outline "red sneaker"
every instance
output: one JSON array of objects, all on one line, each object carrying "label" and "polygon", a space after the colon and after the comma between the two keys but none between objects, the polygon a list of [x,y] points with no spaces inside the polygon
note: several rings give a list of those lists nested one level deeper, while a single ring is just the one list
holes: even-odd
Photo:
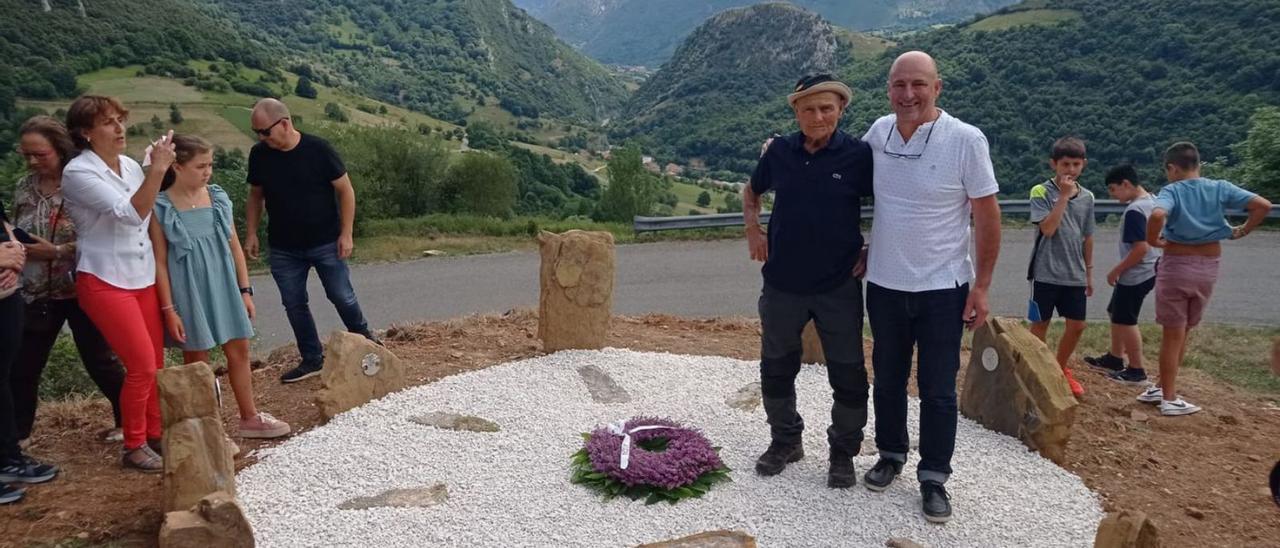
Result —
[{"label": "red sneaker", "polygon": [[1071,392],[1077,398],[1084,396],[1084,388],[1074,377],[1070,369],[1064,368],[1062,370],[1065,378],[1069,385]]}]

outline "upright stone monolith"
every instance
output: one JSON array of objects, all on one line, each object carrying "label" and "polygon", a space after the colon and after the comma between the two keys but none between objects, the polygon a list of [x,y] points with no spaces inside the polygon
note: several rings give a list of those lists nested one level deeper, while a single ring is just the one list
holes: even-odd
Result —
[{"label": "upright stone monolith", "polygon": [[326,421],[336,415],[404,388],[407,384],[404,369],[398,358],[388,349],[372,342],[364,336],[344,331],[335,331],[330,336],[325,350],[324,365],[321,374],[322,387],[317,396],[317,402]]},{"label": "upright stone monolith", "polygon": [[1094,548],[1157,548],[1161,545],[1156,527],[1143,512],[1131,511],[1108,513],[1100,523],[1095,537]]},{"label": "upright stone monolith", "polygon": [[158,539],[160,548],[252,548],[256,545],[251,526],[245,516],[243,510],[231,495],[224,492],[215,492],[203,498],[192,509],[185,511],[174,511],[166,513]]},{"label": "upright stone monolith", "polygon": [[1016,320],[991,318],[976,330],[973,337],[970,364],[967,368],[960,400],[960,411],[967,417],[993,430],[1016,437],[1029,447],[1059,465],[1063,463],[1077,404],[1052,351]]},{"label": "upright stone monolith", "polygon": [[189,509],[210,493],[221,491],[235,497],[234,448],[228,441],[222,424],[218,400],[215,391],[215,378],[210,368],[202,361],[191,364],[166,367],[157,372],[157,378],[163,425],[163,508],[165,512]]},{"label": "upright stone monolith", "polygon": [[609,328],[615,267],[614,239],[611,233],[571,230],[560,235],[543,231],[538,237],[541,255],[539,317],[539,334],[546,352],[568,349],[599,349],[604,347]]}]

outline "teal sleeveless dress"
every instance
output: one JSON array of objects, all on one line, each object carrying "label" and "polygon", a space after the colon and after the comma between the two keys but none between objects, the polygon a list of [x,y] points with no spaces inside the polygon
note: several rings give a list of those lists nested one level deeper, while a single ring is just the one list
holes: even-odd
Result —
[{"label": "teal sleeveless dress", "polygon": [[252,338],[254,332],[240,293],[229,239],[233,230],[232,204],[226,192],[216,185],[208,185],[213,207],[178,210],[164,191],[158,194],[154,212],[168,242],[167,264],[173,302],[182,321],[186,337],[186,344],[177,343],[166,331],[166,345],[189,351],[204,351],[238,338]]}]

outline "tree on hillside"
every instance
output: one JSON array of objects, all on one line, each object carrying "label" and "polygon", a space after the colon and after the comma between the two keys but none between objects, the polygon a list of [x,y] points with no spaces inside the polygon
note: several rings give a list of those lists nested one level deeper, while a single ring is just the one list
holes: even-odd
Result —
[{"label": "tree on hillside", "polygon": [[711,198],[710,193],[704,190],[698,196],[696,200],[696,204],[700,207],[706,207],[710,206],[711,202]]},{"label": "tree on hillside", "polygon": [[1280,199],[1280,107],[1262,107],[1253,114],[1246,140],[1243,144],[1244,156],[1243,168],[1245,181],[1251,189],[1275,201]]},{"label": "tree on hillside", "polygon": [[339,122],[348,122],[349,120],[347,113],[338,104],[331,102],[325,104],[324,111],[326,116],[330,119]]},{"label": "tree on hillside", "polygon": [[462,159],[450,167],[446,177],[444,193],[450,198],[451,211],[459,213],[471,213],[488,216],[509,217],[516,202],[517,182],[517,174],[515,169],[507,159],[482,153],[463,154]]},{"label": "tree on hillside", "polygon": [[484,122],[475,122],[467,127],[466,134],[468,141],[468,145],[472,148],[487,150],[501,150],[504,140],[498,129],[491,124]]},{"label": "tree on hillside", "polygon": [[183,122],[184,118],[178,106],[174,103],[170,103],[169,107],[170,109],[169,118],[171,123],[175,125],[181,124]]},{"label": "tree on hillside", "polygon": [[318,95],[318,93],[311,81],[307,76],[301,76],[296,85],[294,92],[297,96],[311,99],[315,99]]},{"label": "tree on hillside", "polygon": [[652,212],[659,196],[659,178],[644,169],[640,149],[633,144],[623,148],[614,150],[607,166],[609,185],[605,188],[594,217],[598,220],[620,222],[630,222],[634,216],[648,215]]}]

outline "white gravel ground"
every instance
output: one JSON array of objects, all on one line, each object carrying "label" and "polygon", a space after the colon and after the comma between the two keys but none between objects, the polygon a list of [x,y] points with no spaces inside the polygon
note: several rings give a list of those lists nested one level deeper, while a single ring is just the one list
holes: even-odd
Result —
[{"label": "white gravel ground", "polygon": [[[259,546],[631,546],[716,529],[742,530],[758,538],[761,546],[882,546],[889,537],[906,537],[929,546],[1090,546],[1102,513],[1098,497],[1072,475],[1027,450],[1018,442],[961,418],[949,489],[955,514],[948,525],[928,524],[920,513],[914,454],[900,478],[884,493],[872,493],[860,485],[839,491],[825,487],[830,390],[822,367],[805,366],[798,379],[801,413],[806,417],[805,458],[773,478],[758,478],[753,471],[754,457],[768,445],[768,431],[762,408],[749,413],[727,407],[725,397],[759,378],[757,363],[724,358],[645,353],[609,349],[597,352],[573,351],[492,367],[397,393],[342,415],[271,450],[238,477],[239,496],[249,515]],[[669,417],[705,431],[731,469],[734,482],[715,486],[708,495],[673,506],[616,499],[608,502],[567,480],[569,456],[581,447],[581,431],[640,414]],[[449,501],[436,507],[338,510],[340,502],[397,488],[427,487],[437,482],[448,485]],[[448,432],[412,423],[410,417],[435,411],[471,414],[498,422],[501,433]],[[594,404],[576,369],[590,363],[602,368],[633,396],[630,404]],[[917,434],[918,401],[909,408],[912,438]],[[874,455],[855,458],[860,474],[875,462]]]}]

